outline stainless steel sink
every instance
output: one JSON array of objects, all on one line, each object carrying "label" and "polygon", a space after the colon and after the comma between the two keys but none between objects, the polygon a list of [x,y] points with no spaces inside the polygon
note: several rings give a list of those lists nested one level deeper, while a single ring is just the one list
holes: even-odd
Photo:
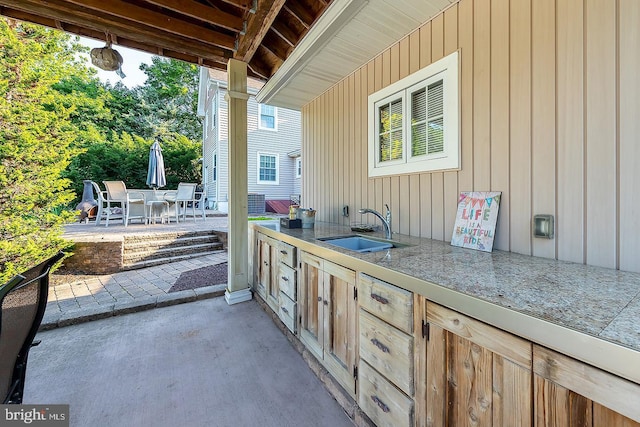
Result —
[{"label": "stainless steel sink", "polygon": [[318,238],[318,240],[323,241],[329,244],[357,252],[374,252],[392,248],[394,245],[390,242],[368,238],[356,235],[350,236],[339,236],[322,238]]}]

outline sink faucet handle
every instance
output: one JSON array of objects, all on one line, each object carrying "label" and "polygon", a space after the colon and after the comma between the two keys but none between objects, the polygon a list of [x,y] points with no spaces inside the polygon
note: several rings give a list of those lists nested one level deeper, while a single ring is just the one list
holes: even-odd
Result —
[{"label": "sink faucet handle", "polygon": [[385,204],[386,210],[386,219],[388,226],[388,238],[391,238],[392,231],[391,230],[391,224],[392,218],[391,220],[392,215],[388,204]]}]

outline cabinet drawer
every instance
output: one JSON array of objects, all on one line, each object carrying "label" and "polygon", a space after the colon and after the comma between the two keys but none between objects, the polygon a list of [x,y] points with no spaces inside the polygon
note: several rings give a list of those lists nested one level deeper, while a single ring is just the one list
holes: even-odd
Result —
[{"label": "cabinet drawer", "polygon": [[295,268],[296,264],[296,248],[293,246],[281,241],[278,250],[278,258],[280,262]]},{"label": "cabinet drawer", "polygon": [[358,403],[360,407],[371,419],[379,427],[386,426],[392,427],[405,426],[413,426],[414,408],[414,402],[405,395],[385,379],[365,362],[361,361],[359,367],[359,396]]},{"label": "cabinet drawer", "polygon": [[279,290],[294,300],[297,298],[296,293],[296,271],[292,268],[286,265],[280,264],[279,268],[278,275]]},{"label": "cabinet drawer", "polygon": [[283,323],[284,323],[291,332],[295,333],[297,329],[296,327],[297,311],[297,304],[292,300],[288,296],[282,292],[280,292],[279,305],[278,314]]},{"label": "cabinet drawer", "polygon": [[403,331],[411,334],[413,330],[413,300],[412,293],[382,281],[361,273],[359,277],[358,294],[359,305],[371,313]]},{"label": "cabinet drawer", "polygon": [[414,372],[413,337],[401,331],[361,309],[359,315],[360,345],[360,357],[366,361],[380,373],[411,397],[414,392]]}]

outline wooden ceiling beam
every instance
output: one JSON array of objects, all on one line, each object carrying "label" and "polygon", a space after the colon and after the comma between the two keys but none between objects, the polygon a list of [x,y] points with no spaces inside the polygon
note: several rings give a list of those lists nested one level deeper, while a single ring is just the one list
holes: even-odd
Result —
[{"label": "wooden ceiling beam", "polygon": [[[225,3],[242,9],[247,11],[251,9],[253,6],[253,0],[220,0]],[[206,1],[210,4],[212,3],[208,1]]]},{"label": "wooden ceiling beam", "polygon": [[[25,20],[56,28],[54,20],[59,20],[66,28],[69,24],[95,31],[102,35],[96,39],[105,39],[105,34],[110,33],[151,46],[157,46],[184,53],[188,53],[218,61],[224,61],[231,56],[231,52],[189,39],[178,37],[141,25],[132,26],[125,21],[110,18],[106,19],[92,11],[75,8],[60,0],[48,0],[44,6],[41,0],[0,0],[0,6],[6,6],[10,10],[21,11],[27,15]],[[47,23],[34,19],[28,19],[28,15],[49,19],[52,23]]]},{"label": "wooden ceiling beam", "polygon": [[235,47],[235,38],[229,35],[208,29],[179,19],[168,17],[160,13],[118,0],[67,0],[67,2],[89,9],[115,16],[130,21],[133,27],[137,24],[146,25],[156,29],[203,42],[211,45],[233,50]]},{"label": "wooden ceiling beam", "polygon": [[199,20],[211,24],[233,31],[237,33],[244,30],[244,21],[242,17],[233,15],[192,0],[146,0],[147,2]]},{"label": "wooden ceiling beam", "polygon": [[248,63],[248,68],[260,78],[260,79],[265,80],[269,79],[271,75],[271,68],[256,55],[252,60],[252,61]]},{"label": "wooden ceiling beam", "polygon": [[285,8],[301,22],[307,29],[311,27],[316,18],[309,10],[303,7],[300,3],[296,2],[288,2]]},{"label": "wooden ceiling beam", "polygon": [[[52,28],[58,27],[63,30],[77,35],[97,39],[99,40],[104,39],[105,31],[97,31],[81,26],[70,24],[65,24],[59,21],[9,8],[0,7],[0,14],[4,16],[26,22],[30,22]],[[184,53],[161,48],[155,45],[150,45],[127,39],[119,38],[118,45],[147,52],[152,54],[199,64],[218,69],[226,70],[226,59],[220,60],[210,59]]]},{"label": "wooden ceiling beam", "polygon": [[288,56],[292,48],[290,45],[275,32],[270,30],[265,37],[262,42],[262,46],[268,50],[282,61],[284,61]]},{"label": "wooden ceiling beam", "polygon": [[300,39],[300,36],[294,32],[291,28],[282,21],[280,19],[276,19],[273,24],[271,30],[275,32],[292,47],[296,46]]},{"label": "wooden ceiling beam", "polygon": [[287,0],[260,0],[258,3],[258,8],[255,13],[250,15],[247,24],[246,33],[238,38],[238,48],[233,58],[249,63],[250,62],[261,43],[264,37]]}]

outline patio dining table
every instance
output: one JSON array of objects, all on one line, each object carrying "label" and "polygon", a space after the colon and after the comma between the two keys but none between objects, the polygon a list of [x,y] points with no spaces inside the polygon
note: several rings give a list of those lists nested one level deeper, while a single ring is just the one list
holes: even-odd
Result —
[{"label": "patio dining table", "polygon": [[[156,219],[160,219],[162,223],[165,218],[169,224],[171,217],[169,214],[169,204],[164,197],[175,193],[178,190],[132,189],[127,190],[132,193],[142,193],[146,201],[144,205],[131,205],[130,216],[141,216],[146,219],[145,223],[149,224]],[[196,192],[197,206],[197,210],[201,212],[203,218],[206,218],[204,199],[204,192]]]}]

